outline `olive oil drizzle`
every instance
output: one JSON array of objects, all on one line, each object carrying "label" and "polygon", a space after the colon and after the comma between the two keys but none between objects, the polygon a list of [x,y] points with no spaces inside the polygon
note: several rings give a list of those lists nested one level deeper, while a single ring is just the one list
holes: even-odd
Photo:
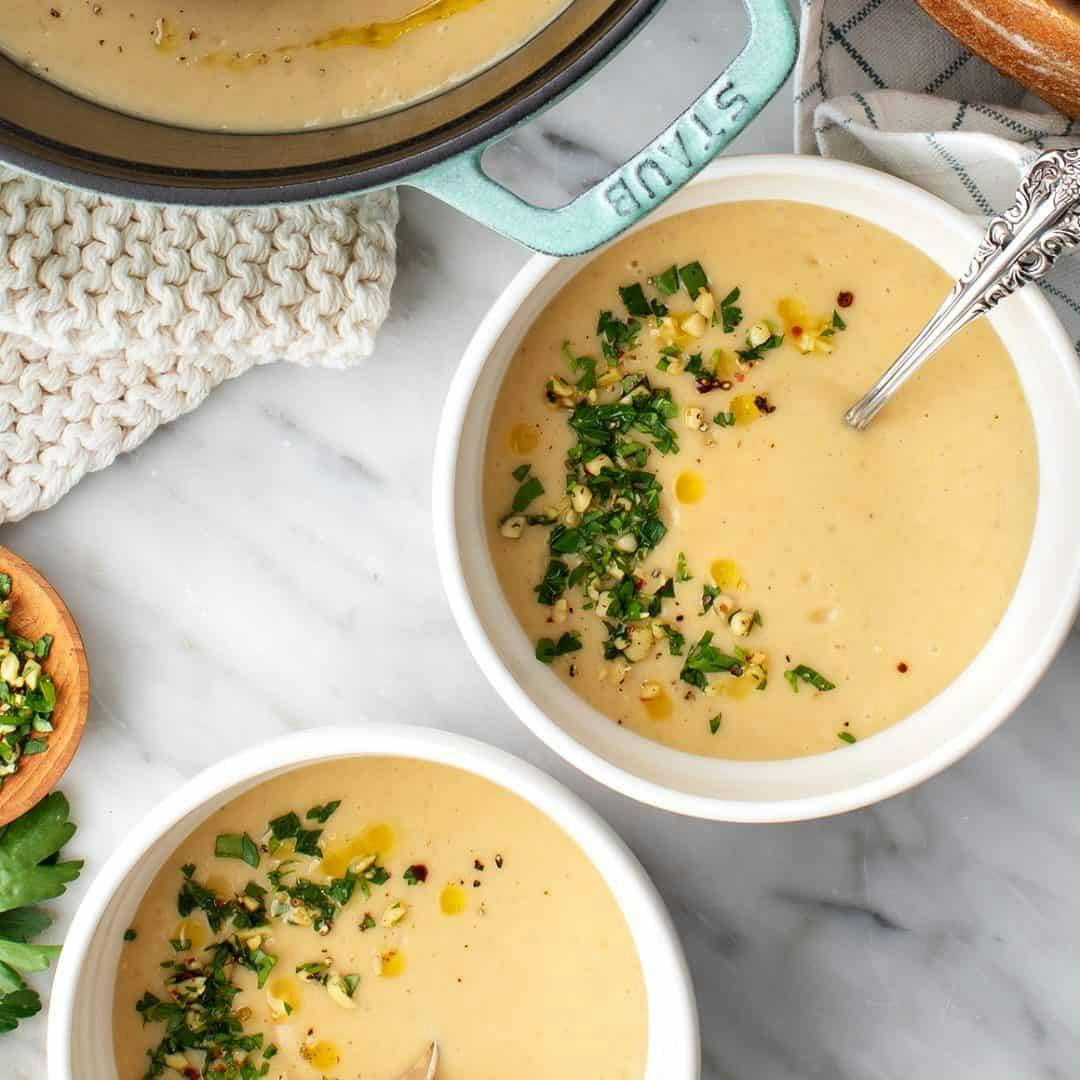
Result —
[{"label": "olive oil drizzle", "polygon": [[[274,57],[289,61],[299,53],[309,50],[327,51],[354,48],[388,48],[412,32],[446,20],[479,6],[486,0],[429,0],[399,18],[353,25],[339,26],[307,41],[287,44],[267,49],[254,49],[241,52],[233,49],[217,49],[204,53],[191,52],[177,58],[181,63],[224,66],[239,70],[266,64]],[[166,19],[161,19],[156,29],[153,46],[159,51],[172,53],[177,47],[180,36]]]}]

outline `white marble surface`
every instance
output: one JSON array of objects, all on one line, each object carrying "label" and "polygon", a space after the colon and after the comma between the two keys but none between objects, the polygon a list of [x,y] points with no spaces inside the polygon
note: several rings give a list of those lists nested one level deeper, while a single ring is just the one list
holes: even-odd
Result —
[{"label": "white marble surface", "polygon": [[[429,521],[430,461],[437,417],[451,372],[476,322],[527,254],[423,196],[405,192],[394,309],[373,364],[347,374],[266,368],[222,388],[197,413],[156,434],[143,449],[83,483],[56,508],[4,529],[0,540],[32,560],[54,581],[82,624],[93,669],[92,711],[84,744],[63,785],[81,828],[72,849],[88,860],[83,879],[58,906],[61,930],[92,876],[141,812],[218,757],[281,732],[365,716],[444,727],[490,740],[545,768],[585,797],[619,829],[658,882],[684,937],[700,998],[706,1080],[895,1080],[1065,1078],[1080,1072],[1080,930],[1077,923],[1080,744],[1080,637],[1075,633],[1039,689],[1000,732],[949,773],[875,808],[824,822],[766,827],[712,825],[679,819],[631,803],[574,773],[523,729],[490,689],[457,635],[437,579]],[[498,157],[501,168],[520,175],[554,161],[546,188],[569,190],[660,122],[735,47],[731,6],[675,1],[585,97],[573,99]],[[44,1023],[39,1018],[0,1044],[1,1080],[44,1078]],[[788,149],[789,105],[786,90],[735,148],[743,152]],[[677,44],[685,59],[662,90],[636,73]]]}]

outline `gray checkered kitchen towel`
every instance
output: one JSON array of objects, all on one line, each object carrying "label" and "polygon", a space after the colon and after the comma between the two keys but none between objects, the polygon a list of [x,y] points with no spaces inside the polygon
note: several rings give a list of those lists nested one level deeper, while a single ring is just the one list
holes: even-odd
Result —
[{"label": "gray checkered kitchen towel", "polygon": [[[890,172],[936,194],[966,212],[983,218],[1010,205],[1022,170],[1042,150],[1080,144],[1080,123],[1057,113],[963,47],[910,0],[802,0],[801,51],[795,81],[795,150],[844,159]],[[1041,286],[1080,350],[1080,255],[1063,258]]]}]

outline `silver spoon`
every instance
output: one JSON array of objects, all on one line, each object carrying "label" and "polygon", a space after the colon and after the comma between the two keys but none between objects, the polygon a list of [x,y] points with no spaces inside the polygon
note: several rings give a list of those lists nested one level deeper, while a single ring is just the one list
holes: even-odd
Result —
[{"label": "silver spoon", "polygon": [[399,1077],[399,1080],[435,1080],[437,1073],[439,1054],[437,1042],[432,1042],[425,1050],[417,1061]]},{"label": "silver spoon", "polygon": [[908,379],[957,331],[992,309],[1001,300],[1028,283],[1042,278],[1062,252],[1080,242],[1080,147],[1046,151],[1032,162],[1019,184],[1015,204],[991,220],[972,262],[933,317],[868,392],[844,414],[846,423],[862,431]]}]

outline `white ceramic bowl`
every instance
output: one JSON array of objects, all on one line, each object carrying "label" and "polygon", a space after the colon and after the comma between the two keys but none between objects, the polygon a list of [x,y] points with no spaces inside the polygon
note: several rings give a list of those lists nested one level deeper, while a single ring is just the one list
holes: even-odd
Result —
[{"label": "white ceramic bowl", "polygon": [[111,1005],[123,934],[154,875],[187,834],[221,806],[262,781],[304,765],[347,757],[378,755],[402,756],[454,766],[495,782],[533,804],[566,831],[589,856],[621,906],[640,957],[647,990],[649,1036],[646,1080],[700,1080],[700,1047],[695,997],[682,949],[662,900],[635,857],[605,822],[572,793],[540,771],[502,751],[465,737],[420,727],[369,723],[346,729],[320,729],[294,734],[232,756],[198,775],[150,811],[98,873],[69,930],[56,973],[48,1019],[48,1080],[117,1080],[111,1041]]},{"label": "white ceramic bowl", "polygon": [[[1080,599],[1080,504],[1075,476],[1080,460],[1080,378],[1073,346],[1037,287],[1027,288],[1002,303],[991,320],[1012,355],[1034,419],[1040,467],[1040,497],[1031,548],[1015,594],[994,636],[962,675],[924,708],[884,732],[839,752],[777,762],[736,762],[700,757],[660,746],[608,720],[572,693],[548,668],[535,662],[533,648],[499,588],[485,538],[482,504],[482,460],[491,411],[502,378],[519,342],[547,303],[593,256],[560,261],[537,255],[513,280],[475,333],[449,391],[436,449],[434,485],[434,528],[441,573],[457,622],[476,660],[507,703],[538,737],[585,773],[633,798],[683,814],[728,821],[781,821],[824,816],[881,800],[928,778],[961,757],[997,727],[1021,701],[1048,666],[1070,628]],[[949,205],[906,183],[865,168],[808,157],[760,156],[718,161],[643,224],[701,206],[734,200],[787,199],[848,211],[903,236],[955,276],[967,266],[982,230]]]}]

